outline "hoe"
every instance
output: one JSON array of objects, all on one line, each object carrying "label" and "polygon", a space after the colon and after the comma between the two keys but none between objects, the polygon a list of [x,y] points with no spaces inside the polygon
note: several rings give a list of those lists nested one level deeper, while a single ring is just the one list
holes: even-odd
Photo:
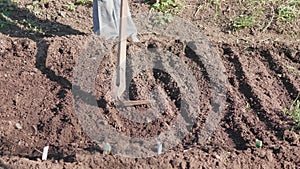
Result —
[{"label": "hoe", "polygon": [[[132,37],[137,40],[136,35],[136,29],[134,24],[130,17],[129,13],[130,14],[127,0],[94,0],[94,15],[93,19],[94,23],[94,33],[102,35],[107,38],[111,38],[117,36],[119,37],[118,65],[117,70],[116,88],[114,88],[116,94],[116,98],[117,102],[124,106],[130,106],[150,104],[154,101],[150,100],[122,100],[121,97],[126,89],[126,51],[127,47],[126,46],[127,38],[130,33]],[[119,1],[122,2],[119,8]],[[119,22],[118,24],[117,18],[119,18]]]}]

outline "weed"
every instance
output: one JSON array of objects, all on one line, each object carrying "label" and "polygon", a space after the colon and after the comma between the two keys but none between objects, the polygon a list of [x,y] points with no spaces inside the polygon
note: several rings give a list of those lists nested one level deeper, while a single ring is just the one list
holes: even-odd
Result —
[{"label": "weed", "polygon": [[8,16],[10,11],[13,11],[14,10],[16,6],[15,3],[8,0],[0,0],[0,13],[5,14],[5,16]]},{"label": "weed", "polygon": [[3,29],[7,27],[7,25],[12,24],[14,23],[12,23],[8,21],[7,21],[0,16],[0,29]]},{"label": "weed", "polygon": [[7,21],[7,19],[6,18],[10,16],[10,12],[14,10],[16,6],[15,7],[15,2],[16,1],[12,2],[8,0],[0,0],[0,29],[4,29],[8,24],[11,24],[11,22]]},{"label": "weed", "polygon": [[151,8],[151,9],[158,10],[160,12],[167,13],[176,14],[182,10],[184,5],[185,4],[181,1],[177,0],[157,0],[156,3],[153,4]]},{"label": "weed", "polygon": [[94,0],[76,0],[75,4],[82,5],[92,5],[93,1]]},{"label": "weed", "polygon": [[283,4],[280,6],[279,5],[278,18],[284,21],[289,21],[297,19],[300,13],[299,7],[300,3],[300,1],[298,0],[289,0],[287,3]]},{"label": "weed", "polygon": [[249,27],[253,27],[255,22],[255,16],[251,15],[242,15],[234,19],[233,26],[235,29],[239,29]]},{"label": "weed", "polygon": [[292,104],[291,104],[286,108],[284,109],[284,113],[289,115],[293,117],[294,121],[297,123],[295,127],[293,128],[300,129],[300,100],[298,99],[300,95],[300,93],[295,100],[294,100]]},{"label": "weed", "polygon": [[30,4],[25,7],[29,10],[29,11],[34,13],[35,15],[39,15],[41,14],[41,10],[39,9],[39,5],[46,3],[47,3],[47,0],[35,0]]},{"label": "weed", "polygon": [[300,77],[300,71],[295,67],[287,65],[286,68],[287,66],[288,71],[292,73],[292,74]]},{"label": "weed", "polygon": [[177,14],[183,9],[184,5],[184,4],[182,1],[178,0],[157,0],[156,3],[155,3],[151,6],[151,10],[155,10],[158,11],[157,18],[155,21],[156,24],[164,24],[172,22],[174,18],[173,15]]},{"label": "weed", "polygon": [[292,66],[287,66],[288,70],[293,73],[294,72],[296,71],[296,68]]},{"label": "weed", "polygon": [[41,14],[41,12],[38,8],[39,1],[38,0],[34,0],[31,4],[27,5],[26,7],[29,11],[35,13],[33,14],[37,15]]},{"label": "weed", "polygon": [[75,3],[72,2],[68,2],[67,6],[66,4],[65,6],[67,10],[71,11],[75,11],[76,7],[76,5],[92,5],[93,4],[93,0],[76,0]]},{"label": "weed", "polygon": [[[237,9],[233,9],[233,14],[238,14],[228,18],[230,21],[234,30],[238,30],[244,28],[251,28],[254,30],[263,32],[269,29],[275,29],[279,30],[283,29],[287,29],[286,26],[294,30],[290,31],[295,31],[294,26],[295,22],[296,22],[300,15],[300,0],[289,0],[285,1],[279,0],[239,0],[239,2],[232,2]],[[209,2],[214,5],[213,8],[217,9],[221,5],[223,1],[219,0],[210,0]],[[229,9],[230,9],[229,5],[224,2],[223,6],[225,5]],[[289,23],[286,25],[284,22]],[[224,9],[225,7],[221,8]]]},{"label": "weed", "polygon": [[65,6],[68,10],[73,11],[77,8],[76,7],[74,3],[70,2],[67,2],[69,3]]},{"label": "weed", "polygon": [[255,144],[256,148],[262,148],[263,144],[264,143],[260,140],[258,139],[257,138],[255,143],[257,144]]},{"label": "weed", "polygon": [[270,30],[274,30],[278,32],[285,31],[289,31],[285,33],[289,33],[291,37],[299,39],[299,29],[300,7],[300,0],[239,0],[235,1],[219,0],[207,0],[203,1],[198,1],[199,5],[194,15],[195,17],[200,11],[203,13],[207,12],[211,18],[205,18],[208,16],[204,14],[201,18],[209,19],[207,21],[212,23],[217,24],[221,27],[225,27],[226,32],[230,33],[232,30],[236,31],[245,28],[251,28],[251,32],[253,33],[257,31],[264,32]]},{"label": "weed", "polygon": [[161,12],[160,11],[157,15],[155,20],[154,21],[155,24],[164,24],[172,22],[174,19],[173,15],[169,13],[165,14]]},{"label": "weed", "polygon": [[246,109],[250,109],[251,107],[251,106],[248,102],[246,105]]},{"label": "weed", "polygon": [[219,15],[218,14],[218,12],[221,8],[221,0],[208,0],[207,4],[208,2],[208,6],[209,5],[213,7],[216,12],[214,15],[215,16]]},{"label": "weed", "polygon": [[37,33],[45,34],[45,32],[42,28],[37,26],[32,22],[28,21],[24,19],[21,21],[20,20],[20,24],[24,25],[25,29],[30,32]]}]

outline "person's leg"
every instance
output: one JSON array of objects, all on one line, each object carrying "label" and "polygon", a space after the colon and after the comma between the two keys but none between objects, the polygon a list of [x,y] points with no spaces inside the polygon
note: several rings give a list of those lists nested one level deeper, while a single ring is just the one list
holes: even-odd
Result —
[{"label": "person's leg", "polygon": [[[121,0],[93,0],[93,16],[94,32],[96,35],[100,35],[103,36],[108,39],[118,37],[119,33],[120,15],[120,10]],[[131,15],[129,9],[128,10],[127,33],[128,36],[133,37],[134,41],[138,41],[137,36],[136,38],[137,32],[136,28],[132,20]]]}]

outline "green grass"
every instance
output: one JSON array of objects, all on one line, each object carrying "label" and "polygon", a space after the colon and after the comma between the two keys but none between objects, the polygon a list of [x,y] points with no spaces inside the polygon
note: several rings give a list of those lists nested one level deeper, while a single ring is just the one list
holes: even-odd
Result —
[{"label": "green grass", "polygon": [[292,104],[291,104],[286,108],[284,109],[284,113],[290,115],[292,118],[293,116],[294,121],[297,123],[295,127],[294,125],[294,129],[300,129],[300,101],[299,99],[300,93],[295,100],[294,100]]},{"label": "green grass", "polygon": [[[299,28],[300,10],[300,0],[239,0],[235,1],[223,0],[205,0],[203,1],[199,1],[199,5],[197,9],[196,16],[199,17],[204,13],[208,12],[210,14],[210,18],[206,18],[215,24],[217,24],[223,27],[225,26],[237,32],[243,29],[251,29],[251,32],[256,31],[263,32],[269,30],[274,30],[278,32],[284,31],[291,36],[298,37]],[[208,15],[203,15],[205,17]],[[214,14],[211,12],[214,11]]]},{"label": "green grass", "polygon": [[251,28],[262,29],[264,28],[260,26],[263,25],[267,25],[267,22],[266,22],[264,17],[269,14],[270,11],[266,11],[266,7],[271,6],[267,3],[273,0],[263,0],[257,1],[259,0],[251,0],[246,2],[248,3],[245,3],[245,1],[240,0],[240,2],[239,2],[242,10],[240,11],[241,13],[240,15],[235,17],[233,20],[233,28],[236,30],[246,28]]},{"label": "green grass", "polygon": [[289,1],[279,6],[278,18],[284,21],[288,21],[297,20],[295,19],[299,18],[300,11],[299,6],[300,8],[300,0],[289,0]]},{"label": "green grass", "polygon": [[251,15],[245,15],[247,16],[242,15],[234,19],[233,26],[236,29],[246,28],[249,27],[253,27],[255,23],[255,16]]}]

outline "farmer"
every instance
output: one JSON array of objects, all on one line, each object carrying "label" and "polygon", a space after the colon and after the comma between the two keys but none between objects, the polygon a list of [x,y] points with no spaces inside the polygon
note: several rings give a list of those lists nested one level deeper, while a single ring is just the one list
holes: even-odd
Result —
[{"label": "farmer", "polygon": [[[114,38],[118,37],[119,33],[120,18],[121,0],[93,0],[93,18],[94,32],[96,35],[100,35],[105,37],[107,39]],[[132,37],[134,41],[138,41],[136,37],[137,31],[135,26],[132,20],[130,12],[128,7],[127,28],[127,36]],[[125,6],[126,4],[127,6],[127,0],[123,0]]]}]

